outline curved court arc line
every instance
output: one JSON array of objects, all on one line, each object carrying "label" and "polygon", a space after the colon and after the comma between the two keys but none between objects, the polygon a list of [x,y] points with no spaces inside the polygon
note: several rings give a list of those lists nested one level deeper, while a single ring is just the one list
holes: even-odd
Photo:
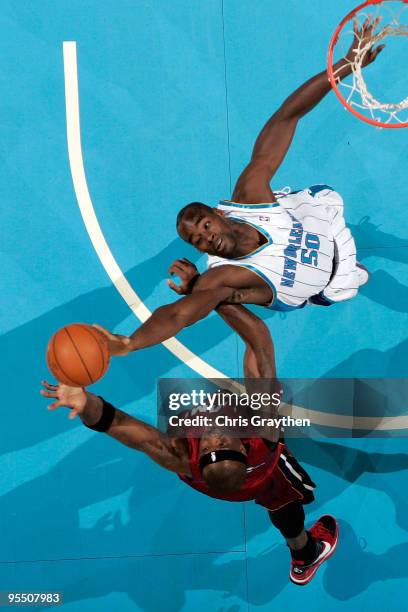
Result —
[{"label": "curved court arc line", "polygon": [[[93,246],[103,267],[117,290],[137,318],[143,323],[149,318],[151,312],[131,286],[116,261],[106,241],[97,218],[87,184],[82,152],[79,104],[76,41],[64,41],[63,48],[67,132],[68,151],[70,167],[76,197],[83,221]],[[343,429],[386,431],[408,429],[408,415],[393,417],[353,417],[306,409],[297,406],[283,407],[282,414],[290,414],[296,418],[308,418],[315,425]],[[195,354],[174,337],[161,343],[183,363],[202,377],[209,379],[228,379],[227,375],[217,370]]]},{"label": "curved court arc line", "polygon": [[[150,317],[151,313],[131,286],[116,261],[106,241],[95,213],[86,178],[82,153],[80,122],[77,65],[76,42],[70,41],[63,43],[67,130],[68,149],[70,168],[76,196],[84,224],[97,255],[112,283],[137,318],[143,323]],[[194,371],[204,378],[214,379],[221,378],[228,378],[225,374],[215,369],[191,351],[174,337],[162,343],[167,349]]]}]

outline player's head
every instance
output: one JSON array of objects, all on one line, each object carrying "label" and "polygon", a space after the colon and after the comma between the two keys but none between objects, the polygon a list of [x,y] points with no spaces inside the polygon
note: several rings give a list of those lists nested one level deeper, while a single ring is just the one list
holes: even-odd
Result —
[{"label": "player's head", "polygon": [[227,257],[231,255],[236,247],[237,241],[230,222],[224,215],[222,211],[210,207],[205,204],[198,202],[193,202],[181,209],[177,216],[176,224],[178,233],[182,239],[191,244],[201,252],[205,252],[211,255],[218,255],[222,257]]},{"label": "player's head", "polygon": [[231,437],[221,434],[213,434],[205,436],[200,439],[200,456],[199,460],[202,477],[208,485],[210,492],[221,495],[228,494],[238,491],[242,486],[246,477],[246,450],[240,439]]}]

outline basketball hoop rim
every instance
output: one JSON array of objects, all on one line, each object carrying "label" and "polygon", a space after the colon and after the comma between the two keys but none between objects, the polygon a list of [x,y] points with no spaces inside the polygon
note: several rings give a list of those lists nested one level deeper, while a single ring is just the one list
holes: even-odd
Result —
[{"label": "basketball hoop rim", "polygon": [[[330,42],[327,59],[327,72],[331,86],[342,105],[354,115],[365,122],[374,126],[390,129],[399,128],[408,128],[408,121],[403,123],[395,124],[380,122],[365,116],[350,105],[339,90],[333,71],[333,60],[334,48],[338,40],[339,35],[345,24],[353,18],[353,16],[363,9],[367,7],[393,0],[368,0],[348,13],[338,25],[334,33]],[[398,0],[404,3],[408,5],[408,0]]]}]

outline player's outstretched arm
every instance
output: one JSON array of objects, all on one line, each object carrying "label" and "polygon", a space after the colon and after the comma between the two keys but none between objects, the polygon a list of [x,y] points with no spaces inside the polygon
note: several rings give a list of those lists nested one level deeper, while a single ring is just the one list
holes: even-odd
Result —
[{"label": "player's outstretched arm", "polygon": [[[221,304],[215,310],[223,319],[244,341],[246,348],[244,356],[244,377],[249,378],[264,378],[275,379],[276,373],[274,347],[271,335],[267,326],[259,317],[240,304]],[[168,270],[171,276],[176,275],[180,280],[180,285],[168,278],[168,286],[179,295],[187,295],[191,294],[198,280],[201,276],[196,266],[186,258],[175,260]]]},{"label": "player's outstretched arm", "polygon": [[112,334],[107,330],[97,325],[96,326],[108,339],[111,355],[125,355],[132,351],[138,350],[158,344],[172,337],[186,327],[191,325],[204,318],[222,302],[264,304],[273,298],[272,289],[257,275],[249,270],[235,266],[225,265],[208,271],[199,277],[193,288],[193,293],[173,303],[160,307],[129,337]]},{"label": "player's outstretched arm", "polygon": [[245,378],[260,378],[275,379],[276,375],[276,369],[274,347],[271,335],[267,326],[262,320],[242,305],[236,304],[222,304],[215,310],[223,319],[241,338],[245,343],[244,366],[244,374]]},{"label": "player's outstretched arm", "polygon": [[[163,467],[171,471],[185,473],[189,470],[187,453],[183,451],[178,440],[165,435],[155,428],[127,414],[119,409],[115,409],[113,421],[106,433],[111,437],[129,447],[143,452]],[[43,388],[40,393],[45,397],[56,400],[49,406],[50,411],[62,407],[70,408],[69,418],[72,419],[79,415],[82,421],[89,426],[95,425],[101,419],[103,404],[101,398],[80,388],[72,387],[63,384],[53,385],[46,381],[42,381]]]},{"label": "player's outstretched arm", "polygon": [[[254,203],[273,202],[275,199],[269,183],[281,164],[291,144],[299,119],[312,110],[327,94],[331,89],[326,70],[310,79],[289,96],[262,129],[256,141],[250,162],[239,177],[231,199],[235,202],[244,203]],[[372,32],[378,25],[378,20],[372,21],[368,18],[361,28],[355,22],[355,39],[347,54],[333,67],[340,80],[351,74],[351,62],[354,57],[355,50],[361,42],[369,42]],[[385,46],[382,45],[368,52],[365,58],[364,66],[373,62]]]},{"label": "player's outstretched arm", "polygon": [[172,337],[185,328],[204,318],[221,302],[231,297],[234,289],[225,285],[220,285],[215,288],[210,288],[185,297],[173,303],[162,306],[156,309],[149,318],[129,337],[111,333],[99,325],[93,325],[108,338],[110,356],[125,356],[131,352],[159,344]]}]

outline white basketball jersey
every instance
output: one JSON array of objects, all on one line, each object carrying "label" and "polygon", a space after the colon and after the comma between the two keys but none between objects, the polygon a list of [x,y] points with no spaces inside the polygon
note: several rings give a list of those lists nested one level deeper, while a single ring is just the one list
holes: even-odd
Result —
[{"label": "white basketball jersey", "polygon": [[275,310],[290,310],[304,306],[309,298],[318,294],[328,285],[333,271],[334,246],[331,223],[322,199],[315,198],[316,190],[312,188],[287,194],[281,192],[275,192],[277,203],[246,205],[224,200],[217,207],[224,212],[226,217],[253,226],[266,237],[266,242],[250,254],[232,259],[215,256],[208,256],[208,269],[227,264],[244,267],[253,271],[263,278],[272,289],[274,297],[269,307]]}]

